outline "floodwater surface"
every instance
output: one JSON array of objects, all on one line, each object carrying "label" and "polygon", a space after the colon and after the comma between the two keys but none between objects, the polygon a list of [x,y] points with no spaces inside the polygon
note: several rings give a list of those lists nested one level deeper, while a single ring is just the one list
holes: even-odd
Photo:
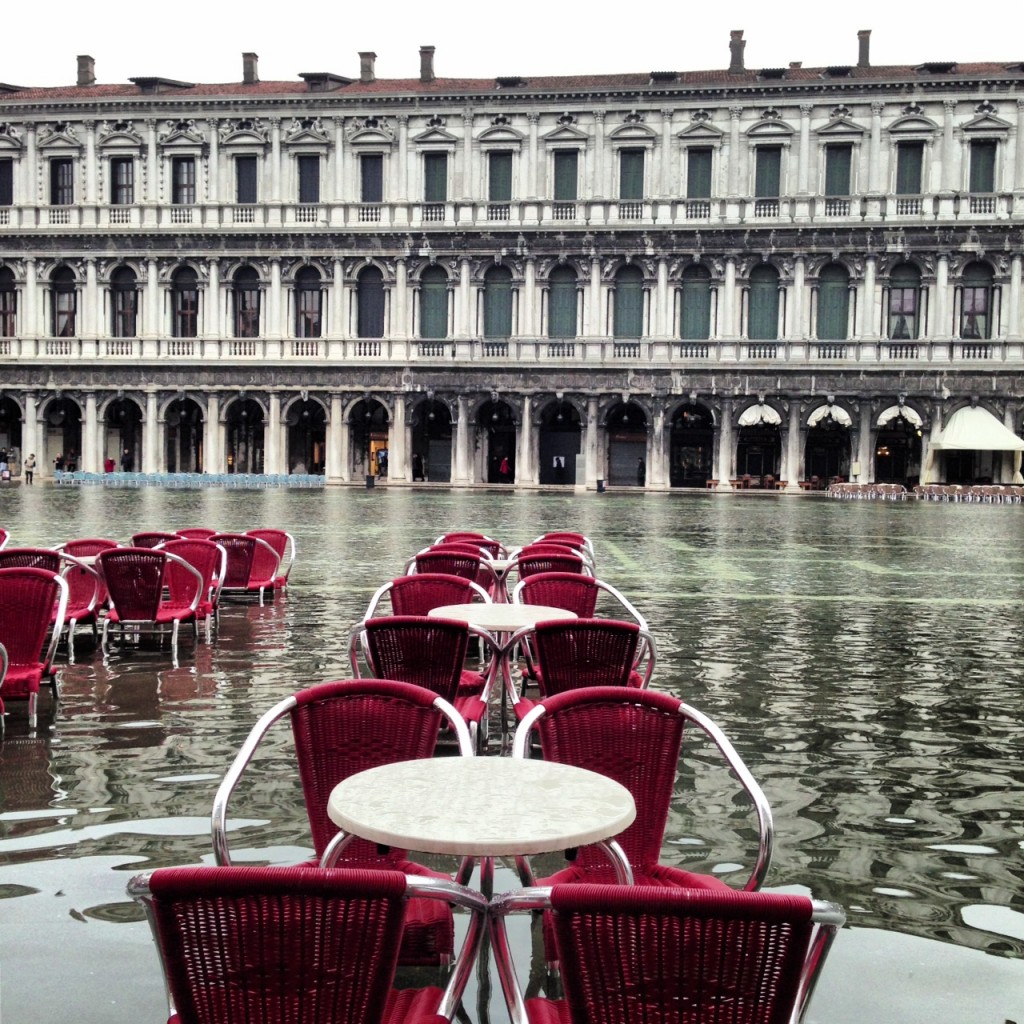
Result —
[{"label": "floodwater surface", "polygon": [[[599,575],[625,592],[650,621],[660,654],[652,685],[682,696],[722,725],[770,799],[776,821],[776,851],[766,886],[838,901],[849,913],[806,1019],[823,1024],[1000,1024],[1024,1021],[1024,716],[1021,653],[1024,600],[1024,506],[822,501],[804,497],[624,494],[552,495],[473,490],[178,491],[14,487],[0,490],[0,521],[18,545],[51,545],[81,535],[126,539],[137,530],[209,525],[228,530],[277,525],[296,534],[300,555],[286,596],[269,605],[226,605],[214,644],[182,642],[180,668],[156,648],[112,655],[107,663],[83,636],[74,665],[60,658],[61,705],[54,716],[48,694],[41,696],[39,730],[29,731],[23,703],[8,704],[7,739],[0,744],[0,1020],[7,1024],[77,1020],[85,1024],[136,1024],[165,1020],[162,983],[147,927],[124,891],[132,873],[170,864],[210,863],[209,814],[215,787],[258,715],[298,687],[348,676],[347,637],[378,584],[400,574],[406,559],[447,528],[481,529],[514,545],[556,528],[582,529],[596,544]],[[742,885],[755,848],[752,814],[704,749],[686,749],[701,770],[680,776],[662,859]],[[279,729],[249,773],[232,806],[232,849],[237,862],[293,862],[307,855],[309,842],[286,729]],[[478,1024],[508,1020],[498,988],[485,970],[467,992],[467,1015]],[[512,889],[516,876],[505,868],[495,884]]]}]

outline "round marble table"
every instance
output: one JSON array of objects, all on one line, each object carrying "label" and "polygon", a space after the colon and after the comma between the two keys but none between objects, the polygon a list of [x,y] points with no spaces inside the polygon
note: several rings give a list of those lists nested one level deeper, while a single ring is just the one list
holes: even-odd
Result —
[{"label": "round marble table", "polygon": [[539,622],[556,619],[576,619],[576,614],[568,610],[550,606],[523,604],[481,603],[440,606],[429,611],[428,616],[465,621],[471,625],[499,634],[510,633],[525,626],[535,625]]},{"label": "round marble table", "polygon": [[636,811],[632,794],[616,781],[585,769],[553,762],[505,757],[440,757],[381,765],[356,774],[340,782],[331,793],[327,810],[330,819],[346,832],[385,845],[424,852],[488,858],[561,851],[593,843],[604,843],[623,881],[631,880],[628,862],[617,844],[607,842],[634,822]]}]

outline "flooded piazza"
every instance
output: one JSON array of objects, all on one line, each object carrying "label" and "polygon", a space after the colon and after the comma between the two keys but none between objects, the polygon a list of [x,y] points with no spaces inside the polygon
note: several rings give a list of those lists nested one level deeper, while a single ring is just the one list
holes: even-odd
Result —
[{"label": "flooded piazza", "polygon": [[[82,632],[74,665],[58,657],[62,702],[54,716],[48,691],[41,696],[39,730],[30,733],[24,703],[8,703],[6,739],[0,745],[0,1020],[7,1024],[63,1022],[72,1013],[85,1024],[138,1024],[165,1020],[162,982],[148,927],[124,891],[131,874],[164,865],[212,863],[209,817],[215,787],[258,715],[295,689],[349,675],[347,636],[379,584],[400,574],[407,558],[448,528],[478,529],[516,545],[554,528],[579,529],[594,539],[599,575],[625,593],[649,621],[659,649],[652,686],[678,695],[718,721],[765,790],[775,817],[776,849],[766,886],[839,902],[849,913],[805,1020],[822,1024],[999,1024],[1024,1022],[1024,673],[1024,506],[817,500],[808,496],[610,493],[582,495],[422,488],[237,491],[27,487],[0,489],[0,522],[16,545],[53,545],[72,537],[106,536],[125,541],[137,530],[209,525],[228,531],[275,525],[295,534],[299,555],[286,596],[266,605],[224,603],[219,634],[210,645],[183,637],[177,669],[166,650],[114,651],[107,664]],[[752,816],[729,780],[710,771],[679,777],[662,860],[742,884],[757,845]],[[278,729],[233,799],[231,842],[236,862],[290,863],[308,855],[307,826],[287,728]],[[508,1020],[497,982],[484,968],[467,991],[466,1013],[473,1024]],[[498,870],[496,889],[517,887],[511,866]],[[454,859],[419,857],[453,870]]]}]

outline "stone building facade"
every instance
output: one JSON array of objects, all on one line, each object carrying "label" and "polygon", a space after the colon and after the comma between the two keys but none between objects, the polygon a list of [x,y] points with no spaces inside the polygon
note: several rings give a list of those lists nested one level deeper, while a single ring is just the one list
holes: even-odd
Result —
[{"label": "stone building facade", "polygon": [[[322,473],[339,484],[387,469],[389,481],[726,488],[734,481],[791,488],[835,478],[916,482],[932,439],[956,409],[977,404],[1018,433],[1024,416],[1024,314],[1021,297],[1024,244],[1024,70],[1019,63],[872,67],[866,31],[850,67],[746,69],[741,31],[732,33],[729,67],[718,71],[477,80],[438,79],[432,46],[421,49],[418,78],[378,81],[372,53],[361,53],[359,76],[307,72],[291,82],[260,82],[256,55],[244,54],[242,82],[211,86],[143,76],[121,85],[97,84],[92,58],[79,57],[77,85],[57,89],[0,85],[0,446],[35,455],[45,474],[57,460],[91,471]],[[999,452],[942,453],[937,480],[1011,479],[1012,466]]]}]

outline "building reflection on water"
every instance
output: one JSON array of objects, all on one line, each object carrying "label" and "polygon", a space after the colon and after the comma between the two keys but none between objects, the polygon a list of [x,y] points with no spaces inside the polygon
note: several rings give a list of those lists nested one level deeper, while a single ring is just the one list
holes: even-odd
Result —
[{"label": "building reflection on water", "polygon": [[[107,663],[82,639],[76,664],[61,666],[62,704],[54,720],[44,695],[38,735],[30,735],[22,706],[10,707],[0,755],[0,1008],[13,1020],[61,1020],[66,992],[75,992],[76,1014],[87,1022],[159,1019],[162,993],[149,935],[123,890],[130,873],[158,865],[211,862],[208,814],[217,783],[259,713],[298,687],[348,675],[346,639],[374,589],[447,525],[481,528],[518,543],[556,526],[578,525],[596,540],[600,574],[628,594],[653,625],[661,656],[653,685],[676,692],[720,722],[764,787],[775,812],[778,845],[768,884],[842,902],[851,915],[807,1019],[843,1024],[866,1019],[977,1024],[1012,1019],[1024,1002],[1021,836],[1024,781],[1018,746],[1024,726],[1019,655],[1024,584],[1016,551],[1024,507],[826,502],[787,497],[513,495],[455,491],[201,492],[3,491],[0,520],[19,544],[53,544],[67,537],[206,523],[226,529],[281,524],[298,535],[300,559],[288,597],[273,604],[228,606],[214,645],[183,643],[180,668],[159,650],[115,651]],[[754,825],[728,779],[709,768],[679,778],[662,859],[733,880],[746,877]],[[238,860],[298,860],[309,846],[287,730],[274,734],[235,800],[232,845]],[[471,1020],[506,1020],[498,989],[485,980],[467,998]]]}]

